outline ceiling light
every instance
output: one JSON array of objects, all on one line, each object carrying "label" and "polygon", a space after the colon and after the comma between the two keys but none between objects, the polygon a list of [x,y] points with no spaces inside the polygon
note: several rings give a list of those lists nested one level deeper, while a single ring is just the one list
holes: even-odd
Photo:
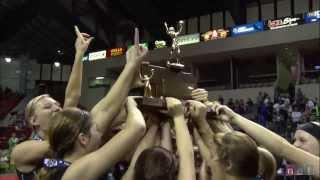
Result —
[{"label": "ceiling light", "polygon": [[60,67],[61,63],[60,65],[60,62],[54,62],[54,66],[56,67]]},{"label": "ceiling light", "polygon": [[9,63],[13,60],[11,58],[7,57],[5,58],[5,62]]}]

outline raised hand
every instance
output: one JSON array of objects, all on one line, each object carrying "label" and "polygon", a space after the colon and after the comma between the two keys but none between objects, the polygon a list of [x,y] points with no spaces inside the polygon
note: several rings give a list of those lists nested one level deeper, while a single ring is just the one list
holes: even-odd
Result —
[{"label": "raised hand", "polygon": [[193,120],[202,120],[206,118],[207,110],[207,106],[204,104],[200,102],[193,100],[189,100],[187,101],[189,104],[189,112]]},{"label": "raised hand", "polygon": [[134,42],[134,46],[133,46],[127,50],[126,55],[126,60],[128,65],[133,65],[138,66],[145,58],[148,52],[148,49],[144,47],[139,45],[139,32],[138,28],[135,28]]},{"label": "raised hand", "polygon": [[192,99],[198,101],[203,102],[207,102],[208,100],[208,91],[204,90],[206,89],[201,89],[200,88],[193,90],[191,94]]},{"label": "raised hand", "polygon": [[77,38],[75,44],[75,48],[77,52],[80,52],[85,53],[87,51],[88,47],[93,39],[95,38],[93,36],[92,38],[89,34],[83,33],[80,32],[77,26],[75,26],[75,32],[77,36]]},{"label": "raised hand", "polygon": [[144,118],[141,112],[137,107],[137,104],[134,98],[129,96],[127,99],[126,105],[127,111],[127,119],[126,126],[129,127],[135,127],[137,126],[146,128],[144,127],[146,126]]},{"label": "raised hand", "polygon": [[[221,120],[228,120],[229,118],[234,116],[235,115],[234,111],[229,108],[229,107],[225,105],[221,105],[221,104],[215,101],[214,103],[213,101],[212,108],[216,113],[218,115],[223,119]],[[222,115],[226,115],[230,117],[228,118]]]},{"label": "raised hand", "polygon": [[166,99],[168,111],[168,114],[173,117],[182,115],[183,117],[184,113],[184,109],[182,105],[181,101],[175,98],[167,97]]}]

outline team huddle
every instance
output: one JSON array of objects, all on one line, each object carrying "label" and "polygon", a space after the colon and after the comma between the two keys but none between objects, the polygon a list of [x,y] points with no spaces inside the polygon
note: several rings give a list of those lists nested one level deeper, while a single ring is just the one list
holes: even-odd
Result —
[{"label": "team huddle", "polygon": [[[143,97],[135,96],[128,96],[130,90],[143,83],[139,77],[140,64],[147,59],[148,49],[139,45],[139,30],[135,30],[134,44],[126,53],[126,63],[123,70],[107,94],[89,111],[77,108],[81,95],[82,69],[82,58],[93,38],[88,34],[79,32],[75,27],[77,38],[75,44],[76,54],[69,81],[65,93],[65,100],[63,106],[47,94],[41,95],[34,98],[27,104],[25,111],[25,117],[33,128],[33,134],[30,140],[21,143],[14,148],[11,155],[11,159],[15,164],[18,175],[21,180],[100,180],[104,179],[141,180],[246,180],[258,178],[268,180],[275,179],[277,170],[276,157],[282,158],[289,162],[302,167],[309,167],[308,177],[316,179],[320,177],[320,127],[319,122],[309,122],[299,127],[295,135],[296,142],[292,145],[287,140],[258,124],[238,114],[225,105],[220,104],[215,100],[209,100],[207,91],[203,89],[196,89],[192,91],[190,100],[180,100],[174,97],[165,97],[166,110],[158,110],[149,111],[143,108],[136,102]],[[299,144],[302,136],[307,145]]]}]

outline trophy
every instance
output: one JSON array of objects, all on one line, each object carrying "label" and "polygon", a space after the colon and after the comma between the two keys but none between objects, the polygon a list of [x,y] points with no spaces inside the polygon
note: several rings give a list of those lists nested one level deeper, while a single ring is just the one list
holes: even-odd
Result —
[{"label": "trophy", "polygon": [[139,104],[143,107],[141,108],[150,109],[165,109],[166,107],[166,103],[165,99],[161,96],[158,96],[157,93],[157,89],[152,87],[151,79],[153,78],[155,70],[151,67],[150,66],[149,62],[145,61],[143,61],[140,68],[139,79],[143,82],[144,86],[144,94],[142,99],[140,100],[138,100],[138,105]]},{"label": "trophy", "polygon": [[180,20],[179,23],[179,29],[177,32],[173,26],[170,26],[168,29],[168,26],[166,22],[164,24],[166,29],[166,33],[171,37],[172,41],[171,49],[170,54],[170,60],[174,60],[177,62],[171,63],[169,62],[171,61],[167,61],[167,66],[172,69],[178,71],[183,69],[184,67],[184,65],[180,63],[180,57],[181,59],[180,52],[180,47],[177,39],[179,35],[182,31],[184,23],[184,21]]},{"label": "trophy", "polygon": [[[181,64],[180,60],[181,58],[180,53],[180,49],[177,38],[180,33],[181,33],[184,22],[179,20],[179,30],[176,32],[174,27],[168,27],[166,22],[165,25],[167,34],[172,38],[172,44],[170,54],[170,61],[167,61],[167,67],[164,67],[150,64],[149,62],[142,62],[140,69],[139,75],[140,79],[144,84],[144,94],[143,98],[137,101],[141,108],[154,110],[161,109],[166,109],[166,102],[164,97],[174,97],[180,99],[190,99],[192,90],[196,88],[196,80],[194,76],[190,73],[182,71],[184,68],[184,64]],[[169,62],[174,61],[176,62]]]}]

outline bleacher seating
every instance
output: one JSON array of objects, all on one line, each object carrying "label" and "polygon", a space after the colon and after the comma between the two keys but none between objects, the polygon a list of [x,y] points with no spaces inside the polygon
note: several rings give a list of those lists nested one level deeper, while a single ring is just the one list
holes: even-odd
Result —
[{"label": "bleacher seating", "polygon": [[1,99],[0,100],[0,120],[6,116],[19,102],[22,98],[21,96],[11,96],[13,97],[9,97]]}]

